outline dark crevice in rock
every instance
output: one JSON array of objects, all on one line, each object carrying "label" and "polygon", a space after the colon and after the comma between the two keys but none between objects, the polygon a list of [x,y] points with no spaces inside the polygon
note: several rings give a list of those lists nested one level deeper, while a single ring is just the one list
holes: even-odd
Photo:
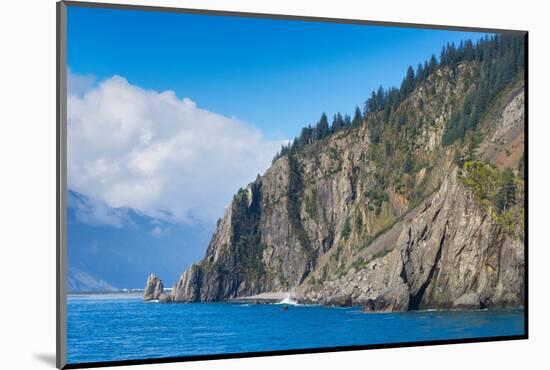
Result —
[{"label": "dark crevice in rock", "polygon": [[504,242],[505,241],[501,238],[497,238],[500,239],[497,245],[498,245],[498,253],[497,262],[498,260],[497,267],[498,265],[496,272],[497,270],[497,277],[496,281],[498,282],[500,280],[501,270],[500,266],[502,266],[501,262],[502,258],[502,253]]},{"label": "dark crevice in rock", "polygon": [[408,285],[408,280],[406,274],[406,272],[404,266],[401,266],[401,269],[400,276],[404,284]]},{"label": "dark crevice in rock", "polygon": [[431,223],[434,223],[438,216],[441,210],[441,206],[440,208],[438,208],[434,214],[434,216],[432,218]]},{"label": "dark crevice in rock", "polygon": [[466,244],[463,244],[455,253],[455,257],[457,257],[462,254],[462,253],[466,246]]},{"label": "dark crevice in rock", "polygon": [[355,166],[354,166],[350,172],[348,173],[348,177],[350,182],[351,194],[350,198],[351,202],[355,201],[355,200],[357,196],[357,183],[359,171],[359,167]]},{"label": "dark crevice in rock", "polygon": [[289,181],[287,203],[287,210],[289,217],[290,225],[292,230],[295,234],[303,250],[304,250],[305,264],[304,272],[301,277],[299,283],[302,283],[308,275],[314,268],[315,255],[309,238],[302,223],[301,212],[301,204],[303,195],[304,187],[302,175],[302,170],[298,160],[295,154],[289,153],[288,157],[289,165]]},{"label": "dark crevice in rock", "polygon": [[426,236],[428,228],[428,225],[426,225],[423,229],[420,236],[419,235],[418,241],[421,241],[426,240]]},{"label": "dark crevice in rock", "polygon": [[434,262],[426,280],[422,284],[418,290],[417,294],[411,294],[410,297],[408,310],[418,310],[422,301],[425,292],[428,286],[432,281],[432,279],[437,269],[437,267],[441,258],[443,247],[444,242],[445,242],[448,225],[448,222],[446,222],[444,228],[443,234],[439,244],[438,250],[437,250]]}]

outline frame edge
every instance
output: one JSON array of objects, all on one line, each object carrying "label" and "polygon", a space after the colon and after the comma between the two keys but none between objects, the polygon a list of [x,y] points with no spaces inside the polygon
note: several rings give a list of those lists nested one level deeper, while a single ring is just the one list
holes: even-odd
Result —
[{"label": "frame edge", "polygon": [[127,3],[116,3],[70,0],[61,0],[67,6],[91,8],[111,9],[153,12],[162,12],[219,16],[240,17],[270,19],[289,20],[311,22],[326,22],[344,24],[371,25],[406,28],[417,28],[435,30],[444,30],[474,32],[499,33],[512,34],[520,34],[528,32],[527,30],[511,29],[487,28],[471,26],[446,25],[442,24],[413,23],[394,21],[382,21],[351,18],[336,18],[320,16],[303,16],[295,14],[267,13],[198,8],[189,8],[158,5],[135,5]]},{"label": "frame edge", "polygon": [[64,1],[56,2],[56,203],[57,207],[56,214],[56,368],[62,369],[67,365],[66,336],[67,332],[66,327],[66,258],[67,254],[66,241],[66,129],[67,72],[66,65],[66,43],[67,7]]}]

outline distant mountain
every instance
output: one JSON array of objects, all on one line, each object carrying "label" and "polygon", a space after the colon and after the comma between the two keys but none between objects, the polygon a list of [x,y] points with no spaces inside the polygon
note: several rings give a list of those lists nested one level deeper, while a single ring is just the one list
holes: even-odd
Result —
[{"label": "distant mountain", "polygon": [[209,237],[215,226],[202,224],[186,225],[171,223],[149,217],[129,208],[112,208],[103,203],[72,190],[68,190],[68,267],[72,274],[75,289],[83,287],[94,287],[93,281],[100,282],[99,286],[132,289],[144,287],[143,277],[154,271],[163,271],[164,280],[170,284],[176,281],[183,270],[193,261],[199,259],[208,244]]},{"label": "distant mountain", "polygon": [[110,292],[115,291],[118,289],[105,281],[94,277],[84,272],[69,266],[67,273],[67,290],[69,293],[84,292]]}]

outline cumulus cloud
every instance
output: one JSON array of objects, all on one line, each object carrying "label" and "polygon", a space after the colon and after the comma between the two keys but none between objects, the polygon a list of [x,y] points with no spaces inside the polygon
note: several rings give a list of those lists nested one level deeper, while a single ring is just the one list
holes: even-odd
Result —
[{"label": "cumulus cloud", "polygon": [[82,94],[91,89],[94,85],[96,81],[95,76],[90,74],[84,75],[77,74],[73,73],[69,68],[67,71],[67,91],[68,95],[75,96],[82,96]]},{"label": "cumulus cloud", "polygon": [[119,209],[110,207],[101,200],[87,197],[70,191],[67,198],[68,208],[73,212],[75,219],[80,222],[96,226],[108,226],[117,228],[121,228],[129,226],[133,226],[133,222],[129,216],[126,209],[122,208]]},{"label": "cumulus cloud", "polygon": [[221,216],[236,190],[254,179],[257,174],[265,171],[282,141],[267,141],[258,129],[241,121],[200,108],[189,98],[179,99],[173,91],[156,92],[131,84],[124,77],[114,76],[97,84],[89,85],[85,92],[75,88],[69,89],[68,104],[68,187],[93,199],[99,199],[110,207],[130,207],[152,217],[171,222],[186,223],[197,221],[213,222]]}]

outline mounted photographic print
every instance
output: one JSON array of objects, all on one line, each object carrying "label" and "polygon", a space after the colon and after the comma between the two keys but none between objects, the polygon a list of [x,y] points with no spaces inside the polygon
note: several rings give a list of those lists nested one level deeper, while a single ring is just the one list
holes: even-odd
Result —
[{"label": "mounted photographic print", "polygon": [[58,14],[58,368],[68,368],[288,354],[527,338],[527,88],[527,32],[214,11],[71,2],[60,2]]}]

